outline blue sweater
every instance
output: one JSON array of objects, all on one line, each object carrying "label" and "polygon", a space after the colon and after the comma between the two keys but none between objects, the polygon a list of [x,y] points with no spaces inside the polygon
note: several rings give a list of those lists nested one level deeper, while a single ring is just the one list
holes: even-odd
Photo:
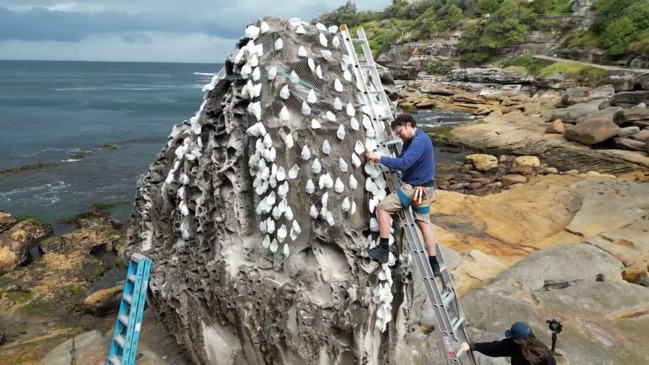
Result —
[{"label": "blue sweater", "polygon": [[411,140],[404,142],[401,155],[397,158],[381,156],[380,163],[390,168],[402,171],[401,179],[405,183],[415,186],[419,186],[431,182],[434,178],[435,170],[435,166],[432,141],[428,135],[420,129],[416,129],[415,135]]}]

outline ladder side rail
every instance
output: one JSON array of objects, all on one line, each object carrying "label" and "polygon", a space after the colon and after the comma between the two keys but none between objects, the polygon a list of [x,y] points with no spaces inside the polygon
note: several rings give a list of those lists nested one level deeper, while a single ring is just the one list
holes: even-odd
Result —
[{"label": "ladder side rail", "polygon": [[125,355],[123,362],[124,365],[134,365],[136,356],[144,307],[148,285],[148,279],[150,272],[151,262],[149,258],[139,261],[138,266],[138,270],[134,286],[133,301],[129,315],[128,337],[127,340],[128,351]]},{"label": "ladder side rail", "polygon": [[[353,62],[353,70],[355,74],[357,82],[357,87],[361,88],[361,104],[369,106],[369,116],[372,122],[374,128],[377,133],[385,129],[384,125],[380,122],[375,109],[374,104],[371,98],[370,91],[368,85],[368,79],[365,77],[353,43],[354,39],[350,35],[348,28],[345,26],[341,28],[341,32],[346,49]],[[363,49],[368,48],[369,46],[366,39],[358,39],[362,44]],[[392,118],[391,109],[388,118]],[[384,93],[381,84],[381,93]]]},{"label": "ladder side rail", "polygon": [[116,340],[120,335],[126,338],[127,326],[119,321],[119,315],[129,312],[131,305],[123,298],[127,295],[132,295],[134,283],[128,280],[128,276],[135,274],[138,265],[131,261],[129,261],[129,265],[127,271],[127,279],[125,282],[119,309],[118,312],[118,316],[114,330],[108,357],[110,359],[115,355],[122,359],[125,351],[126,343],[123,348]]},{"label": "ladder side rail", "polygon": [[376,88],[382,92],[378,93],[380,103],[389,108],[386,111],[390,117],[390,121],[394,119],[391,106],[383,87],[378,71],[376,67],[376,63],[374,60],[364,29],[360,28],[357,32],[359,39],[363,40],[362,47],[365,58],[369,66],[371,66],[369,71],[372,75]]}]

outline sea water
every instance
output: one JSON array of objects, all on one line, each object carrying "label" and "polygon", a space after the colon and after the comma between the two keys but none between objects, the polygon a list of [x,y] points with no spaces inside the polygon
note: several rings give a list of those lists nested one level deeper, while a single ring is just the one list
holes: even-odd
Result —
[{"label": "sea water", "polygon": [[[145,173],[165,143],[173,125],[181,123],[195,114],[203,101],[202,87],[222,68],[220,64],[31,61],[0,61],[0,209],[17,216],[32,215],[45,220],[59,230],[65,228],[57,222],[90,209],[94,203],[118,203],[112,211],[119,220],[126,220],[130,214],[138,177]],[[470,119],[468,115],[439,111],[421,113],[416,116],[419,123],[429,125],[447,124]],[[11,169],[20,169],[26,166],[35,167],[15,172],[6,172]],[[438,151],[440,160],[448,157]]]}]

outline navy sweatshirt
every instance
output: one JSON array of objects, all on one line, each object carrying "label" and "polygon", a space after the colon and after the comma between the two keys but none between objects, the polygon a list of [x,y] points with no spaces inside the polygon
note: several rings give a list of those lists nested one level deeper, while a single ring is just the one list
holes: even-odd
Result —
[{"label": "navy sweatshirt", "polygon": [[381,156],[380,163],[390,168],[397,169],[402,172],[401,178],[403,182],[415,186],[420,186],[433,181],[435,172],[435,166],[432,141],[428,135],[420,129],[416,129],[415,135],[411,140],[404,142],[401,155],[397,158],[385,156]]}]

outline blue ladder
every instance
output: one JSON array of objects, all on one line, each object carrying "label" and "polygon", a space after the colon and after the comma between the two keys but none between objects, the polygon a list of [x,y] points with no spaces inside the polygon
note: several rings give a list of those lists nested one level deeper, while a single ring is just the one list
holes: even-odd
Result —
[{"label": "blue ladder", "polygon": [[135,253],[131,256],[129,264],[121,302],[115,327],[112,341],[106,365],[133,365],[135,361],[144,307],[147,291],[151,265],[151,260],[143,255]]}]

